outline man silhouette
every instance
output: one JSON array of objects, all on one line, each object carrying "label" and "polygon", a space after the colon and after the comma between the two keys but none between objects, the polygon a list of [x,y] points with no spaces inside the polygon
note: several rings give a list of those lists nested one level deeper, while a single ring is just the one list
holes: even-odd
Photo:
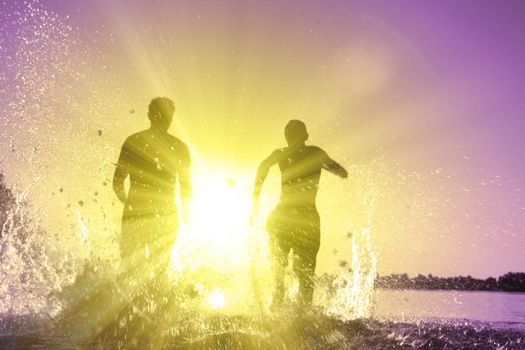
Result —
[{"label": "man silhouette", "polygon": [[[189,201],[192,189],[190,179],[190,155],[186,144],[167,132],[172,121],[175,108],[173,101],[164,97],[158,97],[153,99],[149,105],[148,116],[151,123],[150,128],[139,132],[128,137],[122,147],[113,179],[113,188],[118,198],[124,205],[121,230],[120,253],[124,269],[128,276],[134,276],[139,267],[144,274],[151,276],[158,276],[164,272],[169,262],[178,227],[178,217],[175,202],[176,183],[179,182],[183,219],[187,220]],[[124,182],[128,175],[130,186],[126,194]]]},{"label": "man silhouette", "polygon": [[281,173],[281,192],[279,202],[277,206],[268,218],[266,227],[270,237],[270,248],[272,255],[275,286],[272,307],[277,307],[282,304],[285,293],[284,281],[285,269],[288,264],[288,255],[292,249],[295,258],[293,267],[299,281],[299,303],[303,306],[310,306],[313,295],[316,258],[320,245],[320,220],[315,203],[322,168],[343,178],[348,176],[347,171],[340,165],[329,157],[325,151],[318,147],[305,145],[308,135],[305,124],[298,120],[292,120],[285,126],[285,136],[288,147],[277,149],[261,163],[257,173],[254,188],[252,214],[256,216],[261,188],[271,167],[277,163]]}]

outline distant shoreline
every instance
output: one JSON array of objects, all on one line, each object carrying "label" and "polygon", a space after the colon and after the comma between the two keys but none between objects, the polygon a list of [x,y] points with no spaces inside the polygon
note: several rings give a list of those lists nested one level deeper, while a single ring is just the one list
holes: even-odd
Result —
[{"label": "distant shoreline", "polygon": [[384,289],[415,290],[446,290],[469,291],[487,291],[500,292],[521,293],[525,293],[525,272],[509,272],[496,278],[492,277],[485,279],[477,279],[470,276],[442,277],[437,277],[430,274],[426,276],[420,274],[414,277],[409,277],[408,274],[394,274],[383,276],[377,276],[374,286],[375,288]]},{"label": "distant shoreline", "polygon": [[447,289],[417,289],[409,288],[405,289],[397,288],[393,288],[375,287],[373,291],[378,291],[401,292],[407,292],[411,291],[422,292],[463,292],[482,293],[487,292],[485,293],[504,294],[517,295],[521,295],[525,294],[525,292],[511,292],[499,290],[489,290],[491,291],[483,290],[469,290]]}]

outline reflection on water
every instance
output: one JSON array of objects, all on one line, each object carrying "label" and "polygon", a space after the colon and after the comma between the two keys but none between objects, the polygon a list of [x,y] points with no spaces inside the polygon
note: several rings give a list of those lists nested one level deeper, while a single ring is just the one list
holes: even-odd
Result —
[{"label": "reflection on water", "polygon": [[375,294],[373,316],[378,319],[386,319],[400,321],[406,321],[440,319],[465,319],[475,321],[481,321],[525,329],[525,293],[482,292],[464,291],[434,291],[412,290],[376,290]]}]

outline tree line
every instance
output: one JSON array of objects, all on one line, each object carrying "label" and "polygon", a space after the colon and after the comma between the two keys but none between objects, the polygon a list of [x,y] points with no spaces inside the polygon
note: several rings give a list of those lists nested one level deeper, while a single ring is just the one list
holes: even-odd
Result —
[{"label": "tree line", "polygon": [[458,290],[481,291],[525,292],[525,272],[509,272],[502,275],[497,278],[491,277],[484,279],[479,279],[468,276],[444,277],[437,277],[430,274],[426,276],[420,274],[414,277],[409,277],[406,273],[402,274],[393,274],[385,276],[378,276],[375,281],[375,288],[394,289],[407,289],[430,290]]}]

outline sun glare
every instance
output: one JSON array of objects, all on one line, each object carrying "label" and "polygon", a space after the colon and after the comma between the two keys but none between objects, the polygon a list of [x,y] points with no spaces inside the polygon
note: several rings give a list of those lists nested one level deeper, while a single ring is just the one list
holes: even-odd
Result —
[{"label": "sun glare", "polygon": [[234,231],[248,227],[248,217],[250,209],[250,187],[245,179],[239,180],[231,177],[215,176],[212,174],[197,177],[194,181],[194,190],[191,202],[191,220],[189,229],[195,234],[224,238],[229,235]]},{"label": "sun glare", "polygon": [[[213,309],[248,309],[253,298],[254,278],[266,280],[268,277],[267,236],[263,230],[252,227],[249,223],[249,219],[253,179],[248,176],[239,176],[235,177],[217,173],[195,172],[192,175],[193,191],[190,208],[190,223],[180,227],[173,251],[169,272],[181,289],[188,288],[201,298],[203,307]],[[236,300],[236,303],[227,303],[226,300]]]},{"label": "sun glare", "polygon": [[220,289],[216,288],[215,287],[208,297],[208,301],[211,306],[211,307],[216,309],[224,307],[226,305],[226,301],[225,298]]}]

